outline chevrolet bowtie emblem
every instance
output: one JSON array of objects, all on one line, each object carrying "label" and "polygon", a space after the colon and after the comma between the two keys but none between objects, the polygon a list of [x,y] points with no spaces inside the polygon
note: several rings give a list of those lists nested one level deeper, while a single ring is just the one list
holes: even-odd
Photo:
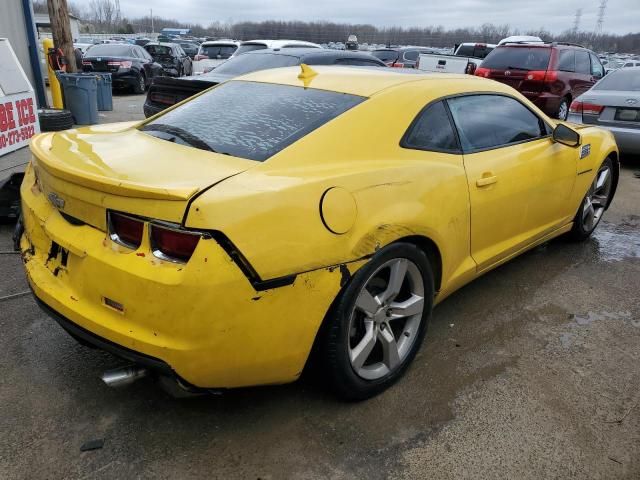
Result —
[{"label": "chevrolet bowtie emblem", "polygon": [[65,200],[53,192],[52,192],[48,194],[48,198],[49,200],[55,207],[59,209],[63,209],[65,205]]}]

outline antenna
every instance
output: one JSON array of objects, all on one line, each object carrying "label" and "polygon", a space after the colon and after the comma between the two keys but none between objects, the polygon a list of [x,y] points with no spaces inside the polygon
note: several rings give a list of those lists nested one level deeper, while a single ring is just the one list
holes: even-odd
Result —
[{"label": "antenna", "polygon": [[575,34],[578,33],[583,9],[579,7],[576,11],[574,21],[572,32]]},{"label": "antenna", "polygon": [[597,34],[601,34],[602,32],[604,20],[605,12],[608,0],[601,0],[600,3],[598,10],[597,22],[596,27],[596,32]]}]

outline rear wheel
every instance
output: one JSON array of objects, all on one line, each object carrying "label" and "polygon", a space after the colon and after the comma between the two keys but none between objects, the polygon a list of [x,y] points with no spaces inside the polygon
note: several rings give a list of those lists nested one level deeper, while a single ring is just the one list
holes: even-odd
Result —
[{"label": "rear wheel", "polygon": [[566,120],[568,116],[570,103],[568,98],[564,97],[561,101],[559,105],[558,110],[556,114],[556,118],[560,120]]},{"label": "rear wheel", "polygon": [[581,241],[587,239],[596,228],[609,204],[613,190],[613,163],[611,159],[607,158],[600,167],[575,216],[573,227],[569,234],[570,238],[577,241]]},{"label": "rear wheel", "polygon": [[141,94],[145,92],[146,88],[146,79],[144,75],[145,74],[140,73],[138,76],[136,84],[134,86],[134,92],[137,94]]},{"label": "rear wheel", "polygon": [[375,255],[370,262],[359,270],[342,293],[329,317],[320,353],[329,382],[336,393],[346,400],[362,400],[378,394],[396,382],[403,374],[419,349],[426,330],[432,307],[434,292],[432,271],[426,255],[414,245],[406,243],[397,243],[384,248]]}]

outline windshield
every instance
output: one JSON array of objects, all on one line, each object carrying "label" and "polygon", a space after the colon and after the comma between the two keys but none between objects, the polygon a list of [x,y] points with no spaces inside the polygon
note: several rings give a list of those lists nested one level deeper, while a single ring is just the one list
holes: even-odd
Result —
[{"label": "windshield", "polygon": [[640,91],[640,68],[634,68],[632,69],[622,69],[612,72],[607,75],[593,87],[594,90],[625,91]]},{"label": "windshield", "polygon": [[384,62],[390,62],[395,61],[398,57],[398,52],[393,50],[378,50],[371,52],[373,56],[374,56],[383,61]]},{"label": "windshield", "polygon": [[217,59],[219,55],[219,57],[223,59],[227,59],[231,57],[238,47],[235,45],[205,45],[200,47],[200,55],[206,55],[210,59]]},{"label": "windshield", "polygon": [[160,45],[147,45],[143,48],[145,48],[149,54],[155,57],[156,56],[171,56],[172,52],[171,47]]},{"label": "windshield", "polygon": [[200,149],[257,161],[264,161],[304,136],[363,101],[364,97],[322,90],[284,85],[237,81],[233,81],[223,84],[164,114],[141,127],[142,131],[167,141]]},{"label": "windshield", "polygon": [[88,48],[85,56],[94,56],[117,57],[134,57],[131,47],[129,45],[117,44],[98,44],[92,46]]},{"label": "windshield", "polygon": [[222,74],[232,76],[237,76],[252,72],[266,69],[284,67],[297,65],[301,62],[298,57],[280,54],[262,53],[257,54],[237,56],[219,66],[205,75],[210,76]]},{"label": "windshield", "polygon": [[237,55],[251,51],[265,49],[268,47],[264,44],[258,43],[252,43],[250,44],[244,44],[239,47],[238,48]]},{"label": "windshield", "polygon": [[498,47],[491,52],[484,60],[481,65],[482,68],[486,68],[500,70],[546,70],[549,64],[550,52],[550,48],[530,47],[532,48],[516,47]]}]

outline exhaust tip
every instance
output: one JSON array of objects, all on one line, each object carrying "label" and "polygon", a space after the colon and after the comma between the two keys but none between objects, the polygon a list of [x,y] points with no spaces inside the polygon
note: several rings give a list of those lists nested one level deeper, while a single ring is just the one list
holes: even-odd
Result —
[{"label": "exhaust tip", "polygon": [[136,366],[131,366],[105,371],[100,378],[107,386],[116,388],[129,385],[146,376],[148,372],[145,368]]}]

